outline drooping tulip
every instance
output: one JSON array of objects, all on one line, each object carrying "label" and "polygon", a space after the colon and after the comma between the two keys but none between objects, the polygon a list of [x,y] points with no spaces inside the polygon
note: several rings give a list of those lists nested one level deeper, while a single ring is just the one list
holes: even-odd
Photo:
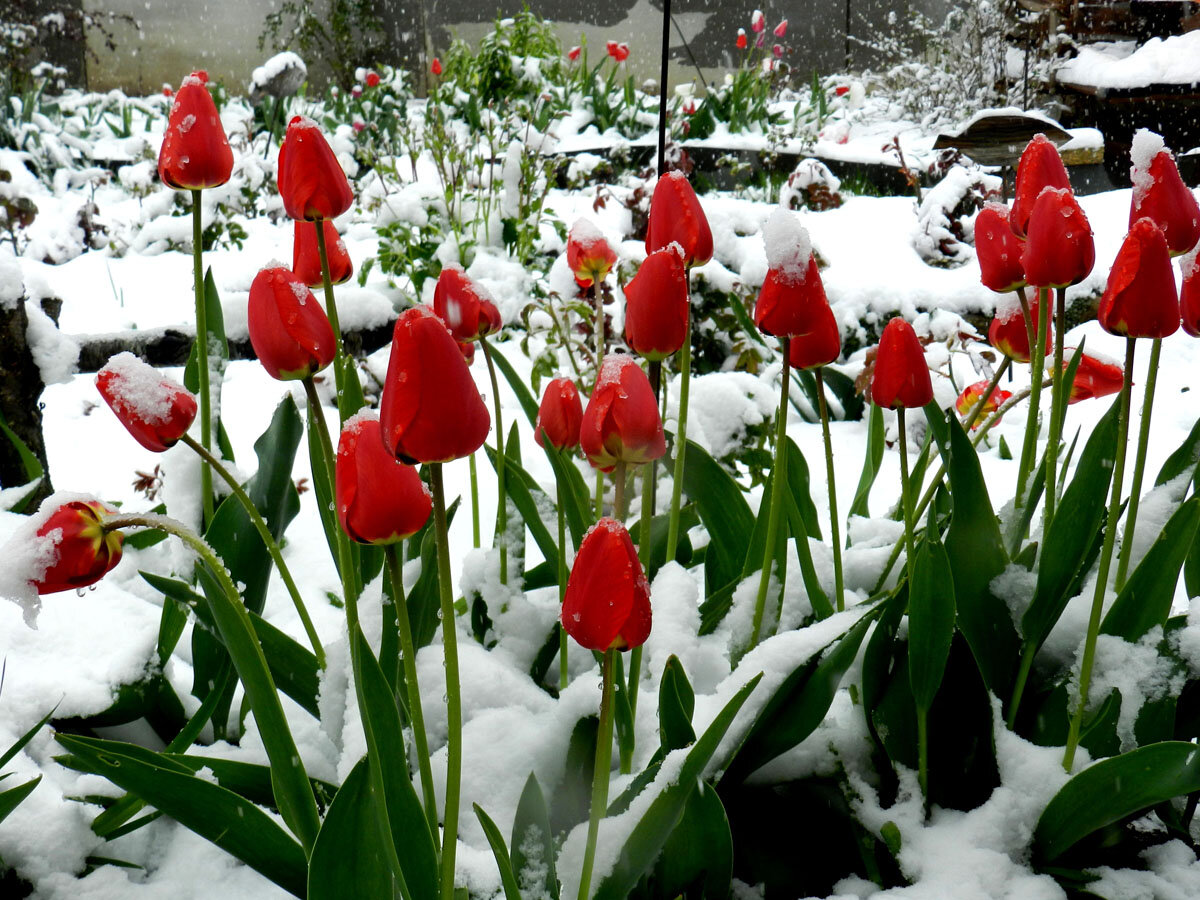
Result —
[{"label": "drooping tulip", "polygon": [[122,555],[123,534],[118,531],[104,531],[103,521],[118,511],[99,501],[73,500],[57,506],[37,529],[35,538],[45,544],[38,548],[39,558],[47,564],[42,571],[29,573],[39,595],[81,588],[96,582],[119,563]]},{"label": "drooping tulip", "polygon": [[535,441],[543,448],[547,439],[552,447],[561,450],[579,447],[583,408],[578,390],[571,379],[560,377],[547,382],[539,408],[535,425]]},{"label": "drooping tulip", "polygon": [[617,256],[597,227],[589,219],[579,218],[572,226],[568,235],[566,252],[568,265],[572,272],[578,285],[582,288],[586,288],[605,279],[612,267],[617,261]]},{"label": "drooping tulip", "polygon": [[[1084,400],[1101,397],[1116,393],[1122,389],[1124,373],[1123,367],[1118,363],[1085,353],[1081,355],[1072,386],[1068,403],[1072,404]],[[1074,356],[1074,348],[1067,348],[1063,366],[1065,372],[1069,364],[1066,360]]]},{"label": "drooping tulip", "polygon": [[[985,393],[990,383],[986,378],[966,387],[959,395],[956,401],[955,407],[960,416],[965,416],[971,413]],[[1012,397],[1011,393],[996,387],[992,392],[987,401],[982,407],[972,426],[973,431],[983,425],[987,418]]]},{"label": "drooping tulip", "polygon": [[353,194],[345,174],[316,122],[306,117],[296,116],[290,120],[279,154],[277,172],[278,187],[287,215],[293,219],[315,220],[335,218],[349,209],[353,202]]},{"label": "drooping tulip", "polygon": [[687,338],[689,303],[687,272],[675,244],[648,255],[624,290],[626,300],[625,337],[630,348],[648,360],[661,360],[677,352]]},{"label": "drooping tulip", "polygon": [[657,402],[645,373],[630,356],[623,354],[610,354],[604,357],[596,387],[584,412],[580,432],[581,448],[593,466],[607,472],[612,470],[618,461],[638,465],[661,457],[667,450]]},{"label": "drooping tulip", "polygon": [[1200,207],[1193,192],[1182,181],[1173,155],[1165,146],[1161,137],[1146,129],[1141,129],[1135,134],[1131,150],[1133,191],[1129,222],[1131,226],[1142,217],[1150,217],[1163,232],[1171,255],[1176,256],[1187,253],[1200,242]]},{"label": "drooping tulip", "polygon": [[490,426],[490,417],[458,345],[443,321],[430,309],[417,307],[406,310],[398,319],[394,329],[390,360],[380,405],[380,421],[385,448],[395,457],[410,464],[444,462],[468,456],[482,446]]},{"label": "drooping tulip", "polygon": [[687,266],[702,265],[712,258],[713,240],[709,224],[699,201],[687,178],[683,173],[676,171],[667,173],[659,178],[652,196],[645,243],[647,254],[663,248],[674,242],[680,246]]},{"label": "drooping tulip", "polygon": [[625,650],[640,646],[649,636],[652,620],[649,585],[627,530],[619,521],[605,516],[583,538],[572,567],[561,612],[561,622],[565,631],[584,648],[602,652],[610,649]]},{"label": "drooping tulip", "polygon": [[871,383],[872,401],[878,406],[886,408],[909,408],[922,407],[933,399],[932,385],[923,349],[911,325],[898,316],[889,321],[882,334],[875,360]]},{"label": "drooping tulip", "polygon": [[1023,249],[1021,243],[1013,233],[1009,223],[1009,211],[1005,205],[989,202],[976,218],[974,230],[976,254],[979,262],[982,283],[991,290],[1002,293],[1017,290],[1025,286],[1026,280],[1021,261]]},{"label": "drooping tulip", "polygon": [[342,429],[337,450],[335,499],[339,523],[345,532],[356,542],[380,545],[393,543],[415,534],[427,521],[432,509],[432,500],[416,469],[396,459],[385,448],[378,419],[373,411],[363,410],[346,421]]},{"label": "drooping tulip", "polygon": [[1098,306],[1097,319],[1107,332],[1131,338],[1162,338],[1173,334],[1180,326],[1180,310],[1173,271],[1165,237],[1155,222],[1147,217],[1135,221],[1124,241],[1111,268],[1106,288]]},{"label": "drooping tulip", "polygon": [[461,267],[455,264],[448,264],[443,268],[436,284],[433,303],[434,311],[446,324],[456,341],[463,342],[474,341],[500,330],[502,322],[498,308],[486,289],[470,278]]},{"label": "drooping tulip", "polygon": [[[1030,331],[1021,308],[1015,303],[1005,311],[998,309],[989,327],[988,342],[999,351],[1016,362],[1029,363],[1031,355],[1029,340]],[[1054,331],[1052,321],[1047,321],[1046,355],[1050,355],[1054,349]],[[1036,327],[1040,310],[1038,299],[1034,300],[1028,304],[1031,324]]]},{"label": "drooping tulip", "polygon": [[1070,182],[1064,165],[1056,147],[1044,134],[1037,134],[1031,140],[1023,152],[1018,164],[1015,180],[1014,200],[1009,219],[1010,227],[1018,237],[1024,239],[1028,230],[1028,223],[1036,201],[1046,187],[1070,190]]},{"label": "drooping tulip", "polygon": [[1180,296],[1180,308],[1183,330],[1192,337],[1200,337],[1200,262],[1196,259],[1200,251],[1200,244],[1193,251],[1182,258],[1180,264],[1183,280]]},{"label": "drooping tulip", "polygon": [[1090,223],[1069,189],[1046,188],[1038,198],[1029,217],[1026,241],[1021,261],[1029,284],[1044,288],[1059,288],[1079,283],[1091,272],[1095,259],[1094,241]]},{"label": "drooping tulip", "polygon": [[250,287],[247,316],[249,336],[257,358],[271,377],[282,380],[300,380],[319,372],[331,363],[335,354],[334,334],[326,313],[306,286],[289,270],[280,265],[261,269]]},{"label": "drooping tulip", "polygon": [[162,452],[175,444],[187,431],[197,415],[197,399],[182,386],[127,351],[114,355],[97,374],[95,381],[98,391],[131,435],[145,448],[154,452]]},{"label": "drooping tulip", "polygon": [[[293,263],[292,269],[297,278],[310,287],[323,286],[323,280],[315,223],[297,219],[294,224]],[[325,218],[322,223],[332,284],[342,284],[353,276],[353,265],[343,241],[331,221]]]},{"label": "drooping tulip", "polygon": [[225,184],[232,174],[233,156],[215,105],[206,87],[207,72],[197,71],[185,78],[172,104],[158,159],[158,172],[163,183],[177,190],[205,189]]}]

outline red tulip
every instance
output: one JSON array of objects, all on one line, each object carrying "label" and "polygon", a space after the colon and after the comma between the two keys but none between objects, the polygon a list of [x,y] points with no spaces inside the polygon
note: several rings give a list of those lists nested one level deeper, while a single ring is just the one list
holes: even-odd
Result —
[{"label": "red tulip", "polygon": [[580,57],[582,48],[578,45],[571,47],[567,54],[569,60],[573,62],[577,61]]},{"label": "red tulip", "polygon": [[552,446],[559,450],[578,447],[580,442],[580,431],[583,412],[579,393],[572,379],[559,377],[552,380],[546,386],[539,408],[535,426],[535,442],[544,448],[547,438]]},{"label": "red tulip", "polygon": [[345,174],[316,123],[308,117],[295,116],[291,120],[279,152],[277,172],[278,187],[288,216],[294,219],[316,220],[334,218],[348,210],[353,202],[353,195]]},{"label": "red tulip", "polygon": [[1023,250],[1020,242],[1012,232],[1009,222],[1009,210],[1001,204],[989,203],[978,214],[974,226],[976,252],[980,268],[982,283],[991,290],[1004,293],[1025,287],[1026,281],[1021,259]]},{"label": "red tulip", "polygon": [[1036,201],[1028,221],[1027,239],[1021,261],[1029,284],[1041,287],[1063,287],[1078,283],[1091,272],[1095,259],[1093,236],[1089,222],[1070,191],[1065,189],[1046,188]]},{"label": "red tulip", "polygon": [[580,433],[581,448],[593,466],[607,472],[612,470],[619,460],[635,466],[661,457],[666,451],[664,435],[657,402],[646,375],[631,356],[620,354],[609,354],[604,358],[596,387],[584,412]]},{"label": "red tulip", "polygon": [[883,331],[875,360],[871,384],[872,400],[879,407],[893,408],[900,407],[909,408],[922,407],[933,399],[932,387],[923,349],[911,325],[899,317],[893,317]]},{"label": "red tulip", "polygon": [[207,72],[197,71],[185,78],[172,104],[158,159],[159,176],[163,183],[175,189],[188,190],[210,188],[225,184],[230,179],[233,163],[233,155],[214,103],[206,87]]},{"label": "red tulip", "polygon": [[472,341],[468,342],[457,342],[464,359],[469,367],[472,365],[475,357],[476,347],[475,342]]},{"label": "red tulip", "polygon": [[31,582],[40,595],[85,587],[97,581],[118,564],[122,555],[123,535],[118,531],[105,531],[102,523],[118,511],[98,501],[75,500],[60,505],[51,512],[37,529],[36,536],[45,540],[45,548],[39,547],[39,560],[49,562],[41,572],[31,572]]},{"label": "red tulip", "polygon": [[[323,280],[317,240],[316,223],[297,219],[294,224],[293,271],[298,279],[311,287],[323,286]],[[331,221],[325,218],[322,223],[332,284],[342,284],[353,276],[353,264],[348,254],[345,244]]]},{"label": "red tulip", "polygon": [[430,68],[431,73],[435,76],[439,76],[443,73],[443,68],[439,58],[434,58],[431,63]]},{"label": "red tulip", "polygon": [[779,23],[773,31],[773,34],[778,38],[782,39],[786,34],[788,26],[788,20],[785,18]]},{"label": "red tulip", "polygon": [[197,413],[196,399],[190,392],[129,352],[122,352],[111,358],[97,374],[95,381],[101,395],[128,431],[143,447],[154,452],[162,452],[175,444],[187,432]]},{"label": "red tulip", "polygon": [[1191,337],[1200,337],[1200,265],[1197,261],[1197,255],[1193,253],[1184,257],[1181,261],[1181,269],[1183,277],[1183,283],[1180,295],[1180,308],[1183,328]]},{"label": "red tulip", "polygon": [[445,322],[456,341],[463,342],[473,341],[499,331],[502,326],[501,316],[489,293],[480,285],[468,277],[461,267],[455,264],[447,264],[442,270],[436,285],[433,303],[434,312]]},{"label": "red tulip", "polygon": [[597,227],[589,219],[579,218],[572,226],[567,239],[567,262],[580,288],[586,288],[597,282],[603,281],[617,261],[617,256]]},{"label": "red tulip", "polygon": [[[1017,305],[1005,314],[998,311],[989,328],[988,341],[991,345],[1016,362],[1029,363],[1031,356],[1031,349],[1029,343],[1030,330],[1022,311]],[[1029,304],[1031,325],[1036,330],[1039,313],[1039,302],[1035,299]],[[1045,352],[1048,356],[1053,350],[1053,325],[1048,318]]]},{"label": "red tulip", "polygon": [[1036,134],[1023,152],[1019,162],[1015,179],[1015,196],[1009,220],[1013,231],[1019,238],[1025,238],[1028,230],[1028,224],[1034,205],[1045,187],[1049,187],[1070,190],[1069,178],[1057,149],[1053,143],[1042,134]]},{"label": "red tulip", "polygon": [[370,88],[376,87],[380,82],[380,76],[376,73],[372,71],[367,73],[365,79],[366,86]]},{"label": "red tulip", "polygon": [[752,12],[751,21],[752,30],[756,33],[763,33],[766,27],[766,22],[764,14],[761,10],[756,9]]},{"label": "red tulip", "polygon": [[[956,409],[961,417],[970,414],[986,391],[990,383],[985,378],[963,389],[956,401]],[[984,424],[985,420],[1011,398],[1011,393],[997,387],[992,392],[987,401],[983,406],[972,427],[973,431]]]},{"label": "red tulip", "polygon": [[772,53],[775,59],[780,59],[783,55],[783,50],[782,46],[778,44],[774,44],[772,47]]},{"label": "red tulip", "polygon": [[1162,338],[1173,334],[1179,327],[1181,318],[1173,270],[1165,237],[1154,220],[1143,218],[1135,222],[1125,239],[1112,266],[1105,291],[1099,303],[1097,318],[1102,327],[1110,333],[1135,338]]},{"label": "red tulip", "polygon": [[574,561],[566,589],[561,618],[563,628],[583,648],[602,652],[611,649],[625,650],[642,645],[650,634],[652,618],[648,583],[628,532],[622,524],[613,518],[604,517],[584,536]]},{"label": "red tulip", "polygon": [[628,58],[630,51],[628,44],[609,40],[606,44],[606,52],[618,63],[623,62]]},{"label": "red tulip", "polygon": [[736,42],[737,49],[744,50],[746,49],[748,44],[747,37],[745,30],[739,27]]},{"label": "red tulip", "polygon": [[[1074,403],[1084,400],[1114,394],[1122,389],[1124,370],[1120,364],[1095,357],[1085,353],[1081,355],[1072,386],[1068,403]],[[1062,369],[1066,370],[1074,353],[1074,348],[1066,348]]]},{"label": "red tulip", "polygon": [[815,310],[809,324],[810,330],[806,333],[793,335],[789,342],[789,364],[792,368],[803,369],[819,368],[837,360],[841,353],[841,330],[829,305],[825,304]]},{"label": "red tulip", "polygon": [[396,321],[389,364],[380,406],[380,418],[384,444],[392,455],[410,464],[444,462],[470,455],[482,445],[490,428],[490,418],[458,345],[441,319],[426,307],[407,309]]},{"label": "red tulip", "polygon": [[1133,159],[1132,178],[1133,188],[1130,221],[1131,226],[1142,217],[1149,217],[1163,230],[1171,256],[1176,256],[1189,252],[1200,240],[1200,207],[1193,192],[1182,182],[1173,154],[1163,146],[1162,138],[1142,128],[1135,136],[1132,154]]},{"label": "red tulip", "polygon": [[648,254],[665,247],[673,242],[678,243],[688,266],[705,264],[713,255],[713,240],[709,225],[700,203],[686,176],[679,172],[670,172],[658,179],[651,201],[645,245]]},{"label": "red tulip", "polygon": [[687,338],[689,309],[688,278],[683,262],[673,245],[649,254],[624,290],[626,299],[625,338],[629,347],[648,360],[661,360],[677,352]]},{"label": "red tulip", "polygon": [[252,282],[248,304],[248,327],[251,343],[256,355],[268,373],[274,378],[282,380],[297,380],[309,377],[329,365],[334,358],[336,346],[332,328],[323,308],[319,305],[308,288],[288,268],[270,267],[261,270]]},{"label": "red tulip", "polygon": [[345,421],[339,441],[336,464],[336,505],[339,522],[346,533],[357,542],[380,545],[393,543],[415,534],[428,520],[432,507],[430,494],[414,468],[399,461],[386,450],[382,439],[380,425],[375,412],[363,411]]}]

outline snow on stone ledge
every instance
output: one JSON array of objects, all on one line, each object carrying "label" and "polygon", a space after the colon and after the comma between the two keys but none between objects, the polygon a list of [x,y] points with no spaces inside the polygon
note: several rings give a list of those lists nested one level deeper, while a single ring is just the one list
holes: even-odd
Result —
[{"label": "snow on stone ledge", "polygon": [[1078,56],[1064,63],[1058,70],[1057,77],[1060,82],[1092,87],[1113,89],[1145,87],[1154,84],[1200,84],[1200,30],[1181,35],[1151,39],[1138,48],[1130,41],[1100,43],[1082,48]]}]

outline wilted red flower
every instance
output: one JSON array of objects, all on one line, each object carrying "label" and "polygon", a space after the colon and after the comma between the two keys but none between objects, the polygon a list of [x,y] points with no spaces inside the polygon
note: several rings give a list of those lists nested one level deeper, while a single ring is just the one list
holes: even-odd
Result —
[{"label": "wilted red flower", "polygon": [[336,346],[332,328],[324,310],[317,302],[308,287],[286,268],[278,266],[261,269],[251,284],[248,303],[248,330],[252,346],[261,364],[272,377],[281,380],[297,380],[306,378],[325,368],[334,358]]},{"label": "wilted red flower", "polygon": [[1069,178],[1056,146],[1043,134],[1037,134],[1031,140],[1023,152],[1018,164],[1015,180],[1014,200],[1009,220],[1013,232],[1022,239],[1026,236],[1029,219],[1036,202],[1045,187],[1070,190]]},{"label": "wilted red flower", "polygon": [[[1124,370],[1120,364],[1084,353],[1081,355],[1072,386],[1068,403],[1075,403],[1080,401],[1113,394],[1121,390],[1123,384]],[[1067,348],[1064,355],[1063,368],[1065,372],[1074,353],[1074,348]]]},{"label": "wilted red flower", "polygon": [[546,438],[556,449],[578,448],[583,410],[579,393],[572,379],[560,377],[551,380],[546,386],[541,400],[535,425],[535,441],[544,448]]},{"label": "wilted red flower", "polygon": [[441,319],[428,308],[416,307],[403,312],[395,324],[389,365],[380,405],[380,419],[384,445],[393,456],[409,464],[443,462],[471,455],[482,445],[490,427],[490,417],[458,345]]},{"label": "wilted red flower", "polygon": [[[37,537],[49,542],[44,551],[48,564],[42,573],[33,573],[32,582],[40,595],[81,588],[96,582],[119,563],[122,555],[123,534],[118,531],[104,531],[103,521],[118,511],[99,501],[74,500],[63,504],[54,509],[37,530]],[[39,548],[40,558],[43,548]]]},{"label": "wilted red flower", "polygon": [[431,63],[430,68],[431,73],[435,76],[439,76],[443,73],[443,68],[439,58],[434,58]]},{"label": "wilted red flower", "polygon": [[[986,378],[964,388],[956,400],[956,409],[961,417],[970,414],[986,391],[990,383]],[[996,387],[993,391],[984,405],[972,426],[973,431],[983,425],[987,418],[1012,397],[1011,393]]]},{"label": "wilted red flower", "polygon": [[133,437],[145,448],[154,452],[163,452],[176,443],[187,431],[197,415],[197,401],[190,392],[129,352],[122,352],[112,357],[96,376],[95,382],[100,394]]},{"label": "wilted red flower", "polygon": [[665,440],[657,402],[646,375],[631,356],[623,354],[610,354],[604,357],[596,387],[584,412],[580,433],[581,448],[593,466],[606,472],[611,471],[619,460],[635,466],[661,457],[666,451]]},{"label": "wilted red flower", "polygon": [[388,453],[383,443],[379,421],[373,411],[363,410],[344,422],[338,445],[335,480],[336,507],[339,523],[348,536],[357,542],[380,545],[393,543],[415,534],[427,521],[432,508],[431,498],[416,470]]},{"label": "wilted red flower", "polygon": [[[293,271],[298,279],[311,287],[323,286],[323,281],[316,230],[317,223],[297,219],[294,224]],[[342,284],[353,276],[353,265],[344,243],[330,219],[324,219],[321,224],[324,234],[331,280],[332,284]]]},{"label": "wilted red flower", "polygon": [[1181,267],[1183,278],[1183,282],[1180,294],[1180,307],[1182,326],[1186,333],[1193,337],[1200,337],[1200,265],[1197,261],[1197,255],[1193,253],[1185,256],[1181,261]]},{"label": "wilted red flower", "polygon": [[447,264],[442,270],[435,288],[433,307],[437,315],[445,322],[456,341],[462,342],[473,341],[499,331],[502,326],[501,316],[495,303],[483,287],[469,278],[461,267],[455,264]]},{"label": "wilted red flower", "polygon": [[675,244],[648,255],[624,290],[626,300],[625,339],[630,348],[648,360],[660,360],[677,352],[687,338],[689,309],[688,278],[686,269]]},{"label": "wilted red flower", "polygon": [[623,62],[628,58],[630,51],[628,44],[610,40],[606,42],[606,50],[609,56],[613,58],[617,63]]},{"label": "wilted red flower", "polygon": [[1009,211],[1003,204],[989,203],[977,215],[974,228],[976,253],[980,267],[982,283],[991,290],[1002,293],[1019,289],[1025,286],[1026,280],[1021,261],[1023,249],[1021,243],[1012,232],[1009,222]]},{"label": "wilted red flower", "polygon": [[1094,241],[1090,224],[1069,189],[1046,188],[1036,201],[1028,221],[1027,237],[1021,261],[1028,284],[1040,287],[1063,287],[1078,283],[1091,272],[1095,259]]},{"label": "wilted red flower", "polygon": [[739,27],[735,44],[737,48],[743,50],[747,48],[748,44],[747,36],[745,30]]},{"label": "wilted red flower", "polygon": [[1133,187],[1130,220],[1130,226],[1143,217],[1150,217],[1163,231],[1171,256],[1186,254],[1200,241],[1200,207],[1193,193],[1181,179],[1174,157],[1163,144],[1162,138],[1143,128],[1135,135],[1132,152],[1133,165],[1131,176]]},{"label": "wilted red flower", "polygon": [[713,255],[713,240],[709,224],[698,199],[686,176],[676,170],[659,177],[651,200],[645,244],[647,255],[674,242],[680,245],[687,267],[705,264]]},{"label": "wilted red flower", "polygon": [[1180,326],[1180,312],[1174,276],[1165,237],[1154,220],[1143,218],[1135,222],[1126,237],[1111,268],[1106,288],[1098,306],[1097,318],[1102,327],[1110,333],[1135,338],[1162,338],[1173,334]]},{"label": "wilted red flower", "polygon": [[[697,106],[695,100],[690,97],[683,106],[682,110],[684,114],[690,116],[694,115],[697,110]],[[683,123],[687,128],[688,123]]]},{"label": "wilted red flower", "polygon": [[580,57],[582,48],[578,44],[569,49],[567,55],[569,60],[573,62],[577,61]]},{"label": "wilted red flower", "polygon": [[366,86],[372,88],[377,86],[380,82],[380,77],[375,71],[371,71],[366,74],[365,81]]},{"label": "wilted red flower", "polygon": [[[997,312],[990,325],[988,335],[988,343],[1016,362],[1029,363],[1031,356],[1031,350],[1029,342],[1030,325],[1036,330],[1040,308],[1038,300],[1034,299],[1029,305],[1031,321],[1028,326],[1021,308],[1015,305],[1006,313]],[[1045,352],[1047,356],[1052,352],[1054,331],[1052,323],[1048,317]]]},{"label": "wilted red flower", "polygon": [[291,120],[279,152],[277,175],[279,191],[289,218],[311,220],[332,219],[349,209],[353,202],[353,195],[345,174],[316,123],[307,117],[295,116]]},{"label": "wilted red flower", "polygon": [[640,646],[650,635],[652,616],[648,583],[628,532],[622,524],[613,518],[606,517],[599,520],[583,538],[572,567],[561,612],[561,622],[565,631],[584,648],[602,652],[612,649],[625,650]]},{"label": "wilted red flower", "polygon": [[197,71],[185,78],[172,104],[158,159],[158,172],[163,183],[175,189],[191,190],[215,187],[226,183],[230,179],[233,163],[233,155],[214,103],[206,87],[207,72]]},{"label": "wilted red flower", "polygon": [[878,406],[888,408],[911,408],[922,407],[931,401],[933,396],[931,381],[922,346],[910,324],[900,317],[894,317],[889,321],[882,334],[875,361],[871,385],[872,401]]},{"label": "wilted red flower", "polygon": [[775,28],[773,31],[774,36],[781,39],[786,35],[788,25],[788,21],[785,17]]},{"label": "wilted red flower", "polygon": [[572,226],[568,235],[566,251],[568,266],[572,272],[578,285],[582,288],[586,288],[597,282],[603,281],[617,261],[617,256],[598,228],[589,219],[579,218]]}]

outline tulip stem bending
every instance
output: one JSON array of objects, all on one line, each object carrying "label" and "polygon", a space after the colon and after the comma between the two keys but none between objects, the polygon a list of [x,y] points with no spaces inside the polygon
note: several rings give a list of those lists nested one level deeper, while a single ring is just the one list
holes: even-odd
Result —
[{"label": "tulip stem bending", "polygon": [[680,511],[686,454],[690,375],[691,341],[690,310],[690,290],[689,292],[689,311],[683,344],[679,352],[679,363],[681,371],[680,395],[677,430],[674,442],[675,453],[671,503],[670,507],[666,553],[666,559],[674,559],[678,543]]},{"label": "tulip stem bending", "polygon": [[[196,332],[197,370],[200,405],[200,431],[202,447],[211,454],[212,434],[211,387],[208,354],[208,336],[205,288],[202,263],[203,239],[201,189],[193,189],[192,194],[193,228],[193,255]],[[204,529],[211,522],[214,512],[212,480],[212,471],[208,463],[202,463],[201,468],[201,494]]]},{"label": "tulip stem bending", "polygon": [[596,846],[600,820],[606,814],[610,774],[613,730],[613,706],[614,664],[616,650],[610,649],[603,654],[602,671],[602,694],[588,829],[579,887],[578,900],[589,900],[592,871],[595,859]]},{"label": "tulip stem bending", "polygon": [[[1015,505],[1018,510],[1024,505],[1026,484],[1032,469],[1036,451],[1038,430],[1038,418],[1042,380],[1040,373],[1044,367],[1046,332],[1048,325],[1048,289],[1039,287],[1038,318],[1035,328],[1035,338],[1030,360],[1032,382],[1025,434],[1019,465]],[[1024,535],[1019,535],[1017,539],[1017,544]]]},{"label": "tulip stem bending", "polygon": [[507,532],[508,514],[506,488],[506,459],[504,443],[504,434],[499,387],[493,359],[493,350],[485,337],[480,337],[480,341],[487,364],[491,383],[494,403],[496,432],[496,470],[498,490],[498,500],[495,544],[499,550],[500,583],[506,586],[508,581]]},{"label": "tulip stem bending", "polygon": [[763,562],[754,612],[751,639],[747,650],[752,649],[757,645],[762,627],[763,619],[783,500],[783,486],[786,461],[786,426],[788,407],[788,388],[790,380],[790,337],[783,337],[781,341],[783,366],[782,370],[780,404],[776,423],[775,448],[767,531]]},{"label": "tulip stem bending", "polygon": [[1132,555],[1133,540],[1137,518],[1149,436],[1149,430],[1162,342],[1161,338],[1155,338],[1152,342],[1140,424],[1138,442],[1132,478],[1131,493],[1128,501],[1127,522],[1123,535],[1118,568],[1114,587],[1118,592],[1124,587]]},{"label": "tulip stem bending", "polygon": [[[317,429],[321,460],[329,488],[331,501],[336,494],[336,466],[330,436],[320,400],[312,376],[303,379],[309,408],[309,419]],[[339,572],[347,605],[357,596],[356,583],[356,575],[353,571],[352,560],[347,536],[339,526],[335,530],[336,556],[335,564]],[[311,464],[315,467],[317,461],[312,459]]]},{"label": "tulip stem bending", "polygon": [[230,472],[207,450],[186,433],[180,440],[191,448],[222,477],[230,488],[234,496],[242,505],[267,549],[292,600],[314,652],[319,668],[326,669],[326,659],[322,644],[303,600],[288,567],[283,559],[280,549],[265,521],[253,502]]},{"label": "tulip stem bending", "polygon": [[1079,698],[1072,716],[1063,761],[1064,769],[1070,773],[1080,735],[1083,715],[1088,701],[1088,693],[1101,617],[1115,541],[1123,483],[1129,425],[1135,340],[1128,337],[1118,424],[1118,435],[1104,538],[1100,559],[1095,592],[1086,636],[1079,677]]},{"label": "tulip stem bending", "polygon": [[447,764],[440,880],[440,900],[454,900],[455,862],[462,762],[462,721],[456,625],[452,590],[445,497],[444,493],[442,463],[433,463],[430,468],[433,491],[438,560],[440,607],[442,621],[447,717]]},{"label": "tulip stem bending", "polygon": [[828,413],[823,376],[823,366],[815,369],[815,373],[819,410],[822,423],[826,463],[834,569],[836,610],[840,612],[844,610],[844,581],[840,532],[840,525],[836,495],[836,487],[834,462]]},{"label": "tulip stem bending", "polygon": [[1046,471],[1045,480],[1045,503],[1043,519],[1043,547],[1056,506],[1057,458],[1062,422],[1059,413],[1059,408],[1062,401],[1065,318],[1065,288],[1061,288],[1056,291],[1054,355],[1052,378],[1052,388],[1051,413],[1047,446],[1045,452]]}]

